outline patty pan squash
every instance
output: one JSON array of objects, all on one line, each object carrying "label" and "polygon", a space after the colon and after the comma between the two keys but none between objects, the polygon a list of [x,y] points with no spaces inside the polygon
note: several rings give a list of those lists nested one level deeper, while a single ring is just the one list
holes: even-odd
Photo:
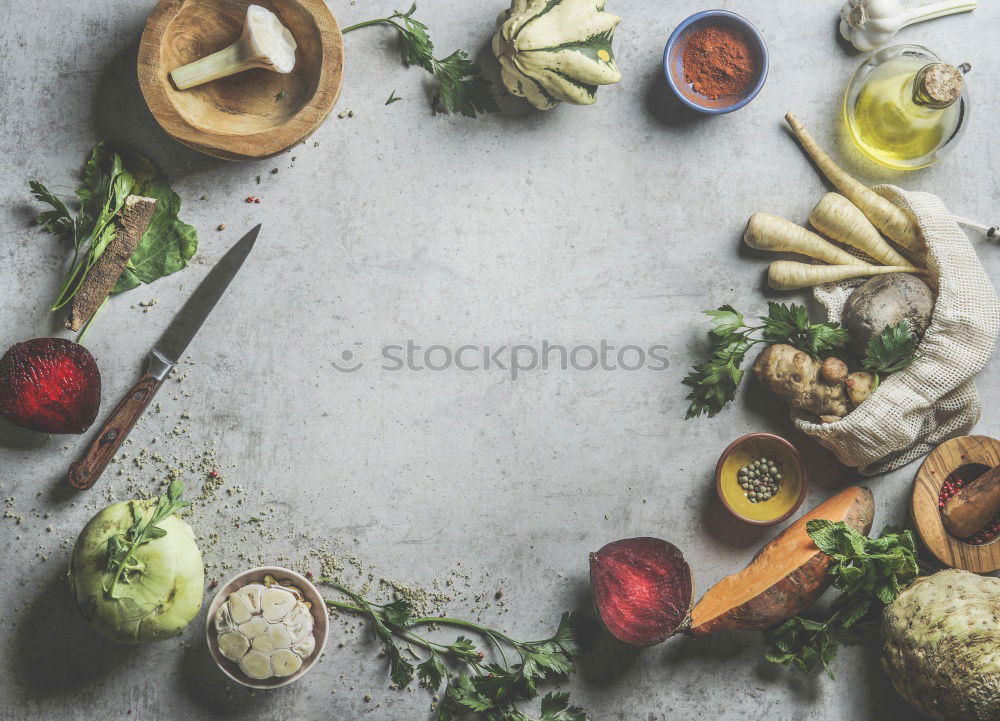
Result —
[{"label": "patty pan squash", "polygon": [[598,85],[616,84],[621,78],[612,50],[613,32],[621,18],[603,11],[605,0],[513,0],[510,9],[501,16],[501,26],[493,40],[493,50],[500,63],[503,83],[511,94],[526,98],[537,109],[550,109],[561,101],[581,105],[594,104]]}]

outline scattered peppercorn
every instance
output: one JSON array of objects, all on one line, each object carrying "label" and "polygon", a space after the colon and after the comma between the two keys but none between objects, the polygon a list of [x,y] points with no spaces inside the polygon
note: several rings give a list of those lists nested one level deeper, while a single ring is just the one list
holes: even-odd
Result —
[{"label": "scattered peppercorn", "polygon": [[216,227],[218,231],[222,231],[226,229],[226,225],[224,224],[220,224]]},{"label": "scattered peppercorn", "polygon": [[254,202],[254,196],[250,195],[252,196],[247,196],[247,199],[246,197],[245,202],[249,204]]}]

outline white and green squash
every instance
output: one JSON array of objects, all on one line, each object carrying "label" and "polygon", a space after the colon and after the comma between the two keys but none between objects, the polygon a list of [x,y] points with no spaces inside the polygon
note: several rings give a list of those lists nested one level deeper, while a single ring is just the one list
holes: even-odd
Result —
[{"label": "white and green squash", "polygon": [[582,105],[595,103],[597,86],[618,83],[621,78],[612,50],[613,32],[621,18],[603,11],[605,0],[513,0],[511,7],[501,18],[501,26],[493,40],[493,50],[500,63],[503,83],[512,94],[526,98],[536,109],[550,109],[561,101]]}]

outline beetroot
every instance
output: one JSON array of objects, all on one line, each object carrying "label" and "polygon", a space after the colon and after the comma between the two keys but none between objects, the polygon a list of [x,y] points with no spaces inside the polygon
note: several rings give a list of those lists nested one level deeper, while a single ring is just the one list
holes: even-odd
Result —
[{"label": "beetroot", "polygon": [[0,415],[16,425],[41,432],[63,434],[80,434],[88,429],[96,417],[100,404],[101,380],[96,361],[86,348],[69,340],[58,338],[40,338],[19,343],[11,347],[0,361]]},{"label": "beetroot", "polygon": [[642,537],[611,542],[590,556],[591,584],[597,610],[605,627],[615,638],[630,645],[643,646],[656,644],[688,628],[693,600],[692,574],[680,551],[670,543],[656,538]]}]

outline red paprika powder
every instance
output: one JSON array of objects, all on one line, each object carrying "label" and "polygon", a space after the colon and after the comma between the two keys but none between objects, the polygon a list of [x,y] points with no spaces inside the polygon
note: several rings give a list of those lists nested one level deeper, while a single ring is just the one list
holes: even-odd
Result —
[{"label": "red paprika powder", "polygon": [[743,32],[738,29],[724,26],[710,26],[693,31],[686,39],[682,56],[685,79],[691,84],[694,91],[711,99],[742,94],[746,91],[753,81],[756,65],[754,54]]}]

